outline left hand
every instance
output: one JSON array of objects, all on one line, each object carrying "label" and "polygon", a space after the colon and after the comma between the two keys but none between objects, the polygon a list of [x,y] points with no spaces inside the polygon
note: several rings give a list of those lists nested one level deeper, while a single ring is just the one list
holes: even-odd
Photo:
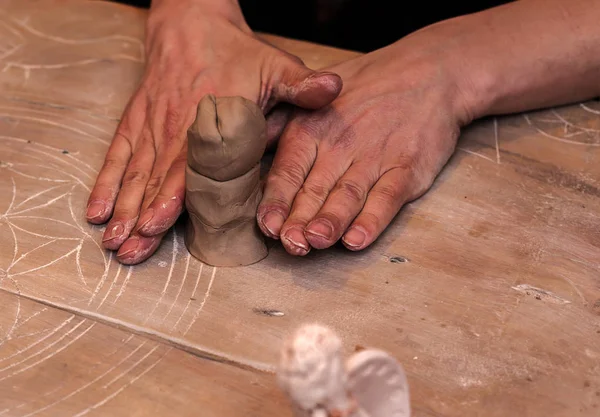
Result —
[{"label": "left hand", "polygon": [[461,89],[435,52],[426,53],[427,48],[409,39],[328,69],[342,76],[344,84],[341,94],[331,105],[317,111],[298,110],[281,136],[272,167],[266,182],[264,196],[257,213],[257,219],[262,232],[272,238],[280,238],[285,249],[292,255],[306,255],[311,248],[322,249],[330,247],[340,239],[349,250],[363,250],[378,237],[403,206],[426,192],[453,152],[461,126],[470,121]]}]

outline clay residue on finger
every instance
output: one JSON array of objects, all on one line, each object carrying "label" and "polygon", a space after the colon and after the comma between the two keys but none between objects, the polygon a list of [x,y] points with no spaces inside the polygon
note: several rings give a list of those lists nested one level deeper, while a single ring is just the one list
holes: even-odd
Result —
[{"label": "clay residue on finger", "polygon": [[266,148],[266,121],[259,107],[252,102],[242,97],[227,97],[217,98],[213,95],[205,95],[198,105],[196,119],[188,131],[188,163],[191,168],[200,174],[218,181],[227,181],[238,177],[246,173],[259,162]]}]

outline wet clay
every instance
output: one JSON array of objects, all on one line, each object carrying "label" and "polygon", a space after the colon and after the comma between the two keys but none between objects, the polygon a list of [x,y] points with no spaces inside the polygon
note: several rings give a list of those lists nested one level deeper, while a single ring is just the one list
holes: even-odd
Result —
[{"label": "wet clay", "polygon": [[262,196],[260,181],[260,161],[266,147],[266,121],[260,108],[254,103],[242,97],[217,97],[207,94],[198,105],[196,119],[188,131],[188,154],[186,172],[186,206],[189,216],[185,234],[185,243],[191,254],[203,262],[213,266],[242,266],[258,262],[267,256],[268,252],[263,236],[256,222],[256,211]]}]

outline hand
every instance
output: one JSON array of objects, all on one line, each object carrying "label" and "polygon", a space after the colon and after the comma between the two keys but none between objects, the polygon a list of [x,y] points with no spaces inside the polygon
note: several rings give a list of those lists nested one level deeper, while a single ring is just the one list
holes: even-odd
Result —
[{"label": "hand", "polygon": [[344,79],[344,89],[332,105],[313,113],[299,111],[283,132],[257,216],[260,227],[266,235],[280,239],[289,253],[303,256],[312,248],[327,248],[341,238],[347,249],[356,250],[366,248],[377,238],[405,203],[417,198],[426,192],[453,152],[461,127],[480,117],[510,113],[586,100],[600,94],[600,33],[597,23],[600,13],[593,0],[566,1],[556,0],[514,2],[482,12],[451,19],[420,30],[388,47],[331,68]]},{"label": "hand", "polygon": [[379,236],[404,204],[424,194],[453,152],[461,127],[470,120],[454,76],[447,71],[437,53],[419,42],[419,36],[414,36],[383,49],[335,66],[329,69],[342,76],[344,87],[338,98],[330,105],[315,112],[298,110],[283,132],[265,187],[265,192],[257,214],[258,225],[267,236],[280,239],[286,250],[292,255],[306,255],[312,248],[321,249],[330,247],[340,239],[349,250],[365,249]]},{"label": "hand", "polygon": [[[118,250],[117,259],[124,264],[135,264],[148,258],[157,248],[163,236],[174,223],[184,208],[186,154],[187,150],[186,131],[195,118],[197,102],[207,93],[223,96],[240,95],[256,102],[266,115],[277,102],[285,102],[305,108],[319,108],[330,103],[341,91],[341,80],[337,75],[325,72],[317,73],[305,67],[300,60],[259,40],[247,26],[236,2],[208,0],[155,0],[151,9],[147,26],[146,45],[147,65],[141,84],[126,108],[88,201],[87,220],[95,224],[108,223],[103,238],[105,249]],[[273,138],[281,132],[283,119],[279,113],[268,119],[268,132]]]}]

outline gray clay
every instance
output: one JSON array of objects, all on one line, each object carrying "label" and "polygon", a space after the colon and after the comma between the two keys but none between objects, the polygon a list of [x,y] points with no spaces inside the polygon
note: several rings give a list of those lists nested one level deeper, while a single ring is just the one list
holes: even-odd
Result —
[{"label": "gray clay", "polygon": [[189,216],[185,237],[186,246],[193,256],[212,266],[239,266],[248,265],[261,260],[269,254],[263,237],[256,222],[256,211],[262,196],[260,181],[260,161],[266,146],[266,121],[259,107],[254,103],[242,97],[217,97],[208,94],[199,102],[196,119],[188,131],[188,165],[186,169],[186,206]]}]

